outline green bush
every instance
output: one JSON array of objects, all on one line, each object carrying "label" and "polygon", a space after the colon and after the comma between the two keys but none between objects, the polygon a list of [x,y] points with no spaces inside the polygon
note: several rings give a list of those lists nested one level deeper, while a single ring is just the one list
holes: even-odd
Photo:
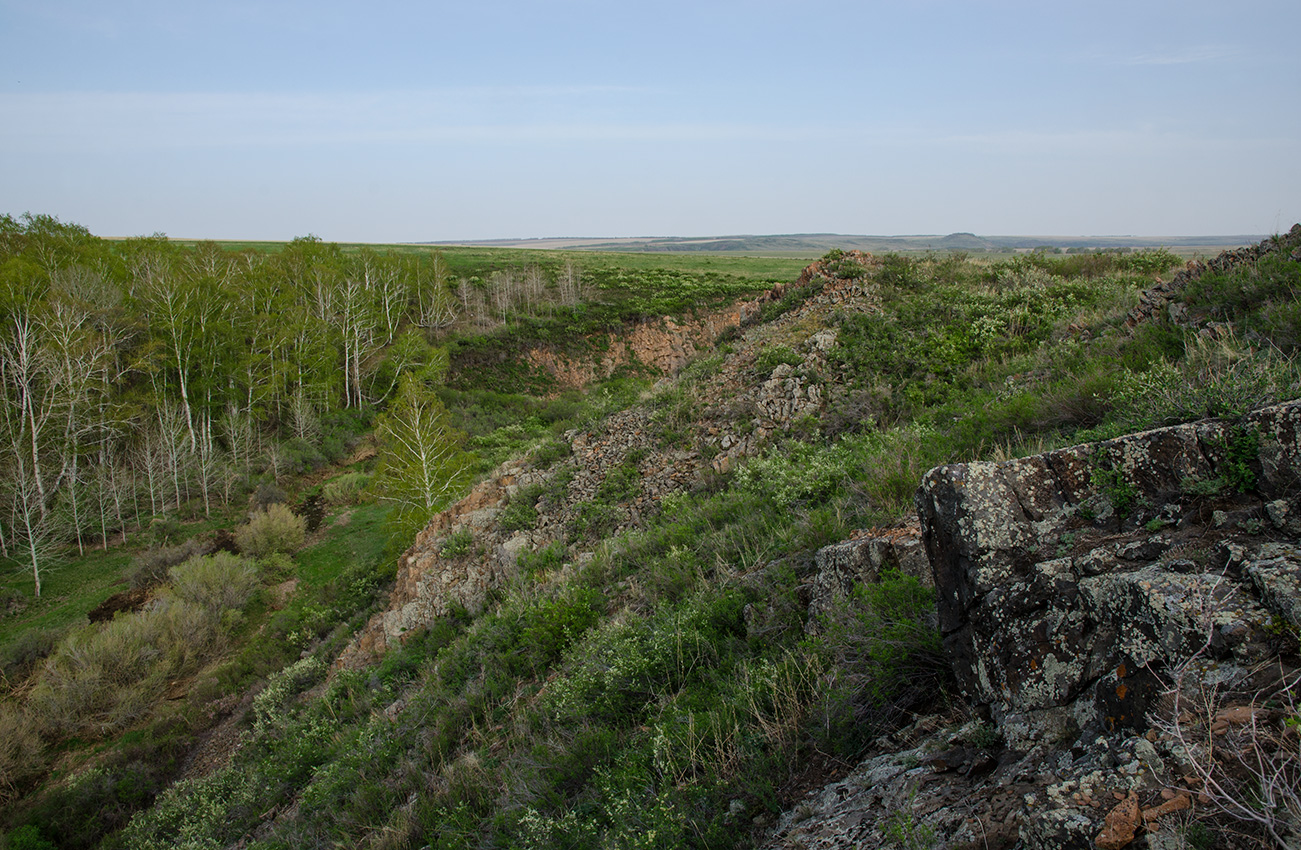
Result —
[{"label": "green bush", "polygon": [[1231,336],[1214,339],[1197,336],[1188,341],[1184,358],[1177,361],[1159,360],[1142,372],[1126,371],[1120,376],[1113,401],[1115,409],[1114,426],[1093,436],[1112,436],[1127,432],[1207,418],[1239,419],[1251,410],[1291,397],[1298,382],[1298,367],[1292,360],[1244,346]]},{"label": "green bush", "polygon": [[370,482],[370,475],[360,472],[348,472],[329,480],[322,486],[321,493],[322,497],[329,505],[348,505],[355,504],[359,501]]},{"label": "green bush", "polygon": [[541,470],[548,469],[557,462],[569,456],[572,452],[571,445],[567,441],[557,438],[552,438],[534,448],[531,456],[535,467]]},{"label": "green bush", "polygon": [[803,362],[803,358],[788,346],[782,345],[765,347],[756,358],[754,365],[754,371],[757,375],[766,377],[779,365],[800,366]]},{"label": "green bush", "polygon": [[87,626],[68,635],[46,663],[27,702],[33,715],[39,718],[44,732],[54,738],[76,734],[93,737],[121,729],[143,718],[161,696],[170,676],[175,672],[167,662],[173,614],[199,614],[167,606],[119,617],[98,627]]},{"label": "green bush", "polygon": [[180,523],[176,518],[169,516],[157,516],[150,519],[148,527],[148,539],[153,546],[161,548],[174,544],[182,535],[182,528]]},{"label": "green bush", "polygon": [[29,707],[50,736],[86,735],[92,737],[125,729],[149,716],[172,681],[195,670],[224,646],[235,612],[246,602],[257,585],[256,572],[248,563],[228,553],[192,559],[172,569],[173,582],[150,608],[75,630],[65,637],[44,665],[29,698]]},{"label": "green bush", "polygon": [[249,523],[236,530],[235,535],[236,543],[242,553],[258,559],[274,552],[293,553],[303,545],[306,535],[306,521],[295,514],[284,504],[271,504],[251,517]]},{"label": "green bush", "polygon": [[166,580],[169,572],[172,568],[193,558],[203,555],[203,547],[198,541],[191,539],[179,545],[151,549],[136,556],[133,560],[130,581],[132,587],[136,589],[153,587]]},{"label": "green bush", "polygon": [[5,837],[4,846],[10,850],[57,850],[57,845],[45,838],[37,826],[29,824],[14,830]]},{"label": "green bush", "polygon": [[438,554],[445,558],[458,558],[469,554],[473,549],[475,541],[473,533],[469,528],[462,528],[447,537],[442,544]]},{"label": "green bush", "polygon": [[871,740],[899,722],[908,711],[924,704],[931,711],[952,683],[952,669],[945,656],[934,615],[934,590],[923,586],[917,579],[891,570],[883,573],[878,583],[856,584],[849,597],[822,620],[822,635],[808,644],[811,651],[822,658],[827,669],[834,671],[818,707],[815,724],[821,745],[836,753],[856,757]]},{"label": "green bush", "polygon": [[313,655],[296,662],[271,676],[252,702],[253,730],[256,735],[267,735],[284,725],[286,711],[292,698],[320,680],[326,673],[326,666]]},{"label": "green bush", "polygon": [[45,757],[43,747],[35,724],[20,708],[10,703],[0,703],[0,803],[5,803],[19,795],[27,782],[39,776],[45,768]]},{"label": "green bush", "polygon": [[302,438],[294,438],[281,445],[281,451],[285,465],[295,474],[302,474],[319,469],[328,463],[329,459],[323,452],[321,447]]},{"label": "green bush", "polygon": [[170,574],[170,593],[178,599],[196,606],[209,617],[218,617],[224,610],[241,608],[259,584],[258,571],[251,562],[226,552],[219,552],[209,556],[193,558],[173,568]]},{"label": "green bush", "polygon": [[535,552],[527,552],[521,553],[518,563],[520,570],[526,575],[534,577],[557,570],[564,565],[567,555],[567,549],[562,541],[554,541]]},{"label": "green bush", "polygon": [[61,633],[55,629],[29,628],[18,633],[0,652],[0,680],[7,689],[19,686],[57,646]]},{"label": "green bush", "polygon": [[505,532],[528,530],[536,526],[538,519],[537,502],[544,492],[542,485],[531,485],[519,489],[510,498],[506,507],[499,516],[498,521],[500,529]]}]

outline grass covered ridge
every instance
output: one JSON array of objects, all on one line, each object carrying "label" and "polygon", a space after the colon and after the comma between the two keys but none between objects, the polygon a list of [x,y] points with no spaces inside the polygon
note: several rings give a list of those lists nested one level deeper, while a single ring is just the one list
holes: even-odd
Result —
[{"label": "grass covered ridge", "polygon": [[[637,461],[615,464],[564,539],[541,542],[477,617],[459,610],[428,624],[367,670],[330,671],[333,658],[375,608],[393,571],[377,505],[364,503],[366,469],[351,469],[319,485],[333,511],[307,548],[244,562],[256,581],[229,564],[230,596],[203,590],[212,583],[173,575],[166,593],[227,623],[235,642],[176,656],[139,678],[141,689],[193,676],[188,692],[148,720],[131,721],[129,705],[107,704],[53,735],[20,712],[0,711],[11,763],[45,757],[42,740],[79,752],[76,736],[94,737],[109,754],[82,760],[8,812],[4,827],[64,846],[145,847],[607,847],[748,847],[758,841],[809,775],[852,766],[876,737],[910,715],[955,701],[932,618],[933,591],[897,572],[857,588],[808,629],[814,552],[862,527],[895,521],[907,511],[920,475],[939,462],[1014,456],[1095,436],[1210,414],[1233,418],[1256,404],[1296,396],[1294,262],[1262,263],[1198,283],[1181,296],[1202,324],[1158,321],[1127,331],[1123,320],[1157,272],[1169,272],[1173,256],[1147,254],[999,258],[886,256],[858,281],[872,293],[872,311],[814,309],[781,324],[816,299],[806,292],[729,339],[654,393],[628,375],[587,396],[539,397],[539,387],[454,385],[439,392],[486,469],[528,450],[539,469],[573,461],[563,431],[629,406],[645,405],[647,429],[666,447],[708,458],[720,451],[720,432],[768,435],[748,461],[662,500],[636,527],[611,537],[606,520],[638,490]],[[242,747],[214,771],[169,785],[204,711],[248,693]],[[820,390],[819,415],[769,428],[739,398],[779,369]],[[678,304],[709,289],[709,271],[688,266],[657,278],[626,268],[648,305]],[[538,488],[518,491],[497,521],[525,533],[560,499]],[[130,628],[168,635],[167,605],[147,619],[100,629],[97,640],[138,647]],[[508,362],[515,347],[508,322],[465,345]],[[448,556],[472,557],[476,539],[467,533],[444,542]],[[283,609],[271,589],[291,576],[301,584]],[[44,763],[13,775],[15,790],[40,782]],[[826,329],[835,337],[814,357],[806,338]],[[531,340],[567,333],[544,316]],[[594,291],[616,291],[614,266]],[[149,771],[155,756],[174,768]]]}]

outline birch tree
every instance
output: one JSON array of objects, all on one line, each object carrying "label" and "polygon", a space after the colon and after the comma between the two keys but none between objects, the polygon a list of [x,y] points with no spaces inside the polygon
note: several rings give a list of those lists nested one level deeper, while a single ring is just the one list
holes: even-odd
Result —
[{"label": "birch tree", "polygon": [[433,516],[453,501],[468,484],[472,474],[472,457],[462,449],[464,436],[451,425],[448,413],[436,395],[413,375],[403,377],[391,407],[379,420],[376,432],[378,448],[377,463],[371,486],[376,495],[395,506],[395,519],[391,524],[396,534],[410,537],[424,527]]}]

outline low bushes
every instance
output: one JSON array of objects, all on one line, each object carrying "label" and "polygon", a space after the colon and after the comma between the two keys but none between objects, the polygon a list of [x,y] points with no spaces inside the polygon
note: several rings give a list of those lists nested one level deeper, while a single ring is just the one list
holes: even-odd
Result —
[{"label": "low bushes", "polygon": [[147,716],[173,679],[190,672],[224,645],[224,626],[228,626],[231,613],[243,606],[257,585],[256,571],[247,562],[225,552],[212,556],[194,558],[172,569],[172,586],[146,610],[73,631],[59,644],[44,666],[27,704],[30,715],[39,719],[42,732],[52,738],[80,735],[94,737],[126,728]]},{"label": "low bushes", "polygon": [[242,553],[256,559],[276,552],[291,553],[302,547],[306,537],[306,520],[294,514],[284,503],[269,504],[265,509],[254,513],[248,524],[240,527],[235,533],[236,543]]}]

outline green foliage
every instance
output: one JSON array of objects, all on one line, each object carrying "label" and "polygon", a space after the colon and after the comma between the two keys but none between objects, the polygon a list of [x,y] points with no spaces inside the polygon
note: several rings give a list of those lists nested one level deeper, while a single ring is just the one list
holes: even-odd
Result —
[{"label": "green foliage", "polygon": [[847,600],[834,608],[822,624],[820,634],[808,647],[838,674],[822,696],[818,709],[821,745],[846,756],[856,756],[875,736],[897,724],[909,709],[933,699],[951,684],[952,671],[944,656],[940,634],[932,620],[935,592],[912,577],[887,570],[876,583],[856,584]]},{"label": "green foliage", "polygon": [[1133,482],[1129,480],[1122,468],[1093,465],[1090,470],[1092,486],[1099,490],[1107,499],[1118,516],[1122,518],[1128,515],[1138,499],[1138,491]]},{"label": "green foliage", "polygon": [[50,629],[34,628],[21,631],[14,640],[4,645],[0,652],[0,684],[6,689],[20,685],[54,649],[60,637],[60,632]]},{"label": "green foliage", "polygon": [[14,830],[5,837],[5,846],[11,850],[57,850],[57,846],[43,836],[38,827],[29,824]]},{"label": "green foliage", "polygon": [[569,456],[573,452],[569,442],[559,439],[553,438],[537,446],[533,451],[531,455],[534,464],[537,469],[544,470],[549,468],[559,461]]},{"label": "green foliage", "polygon": [[8,802],[24,790],[27,783],[41,774],[45,767],[46,756],[35,722],[25,713],[8,702],[0,703],[0,802]]},{"label": "green foliage", "polygon": [[323,678],[327,669],[321,661],[313,656],[308,656],[283,669],[269,678],[265,686],[254,699],[252,707],[254,735],[265,736],[284,723],[284,716],[290,699]]},{"label": "green foliage", "polygon": [[258,571],[251,562],[226,552],[217,552],[210,556],[193,558],[173,568],[170,572],[169,593],[181,601],[195,606],[210,618],[218,618],[226,609],[239,609],[248,600],[259,582]]},{"label": "green foliage", "polygon": [[576,538],[597,539],[610,533],[620,521],[623,513],[617,506],[606,501],[594,500],[579,503],[575,509],[575,514],[568,526],[569,533]]},{"label": "green foliage", "polygon": [[541,485],[531,485],[517,490],[510,498],[506,507],[498,517],[499,528],[503,531],[508,532],[532,529],[538,521],[537,501],[543,495],[544,489]]},{"label": "green foliage", "polygon": [[1264,337],[1270,341],[1272,347],[1287,357],[1301,349],[1301,265],[1287,258],[1287,253],[1275,253],[1263,257],[1254,264],[1216,272],[1206,271],[1189,284],[1183,295],[1191,314],[1212,320],[1232,323],[1242,338]]},{"label": "green foliage", "polygon": [[779,365],[800,366],[803,362],[803,358],[787,346],[777,345],[764,348],[755,360],[754,369],[755,373],[766,377]]},{"label": "green foliage", "polygon": [[1122,375],[1114,395],[1115,425],[1103,434],[1121,433],[1205,418],[1239,419],[1251,410],[1283,399],[1292,393],[1299,377],[1295,363],[1266,351],[1254,351],[1230,335],[1215,339],[1195,335],[1189,339],[1183,359],[1178,361],[1159,360],[1142,372],[1127,371]]},{"label": "green foliage", "polygon": [[64,639],[46,663],[29,698],[30,711],[41,720],[44,733],[56,738],[73,735],[94,736],[121,730],[147,717],[171,681],[196,669],[225,645],[225,636],[256,585],[256,575],[246,562],[224,552],[215,556],[196,558],[172,569],[173,584],[155,606],[107,622],[75,630]]},{"label": "green foliage", "polygon": [[676,692],[715,665],[720,639],[723,644],[745,633],[736,596],[726,595],[717,599],[701,599],[682,609],[661,612],[649,618],[634,618],[622,622],[608,621],[593,631],[577,649],[566,675],[551,684],[543,708],[559,718],[589,718],[630,725],[643,719],[656,698]]},{"label": "green foliage", "polygon": [[1260,439],[1257,431],[1243,427],[1234,428],[1224,439],[1224,447],[1226,455],[1223,476],[1231,489],[1239,493],[1248,493],[1256,488],[1256,475],[1254,467],[1258,462]]},{"label": "green foliage", "polygon": [[471,552],[475,542],[473,532],[468,528],[462,528],[447,537],[440,549],[440,555],[445,558],[457,558],[465,556]]},{"label": "green foliage", "polygon": [[567,556],[567,550],[562,541],[555,541],[534,552],[521,553],[518,564],[521,570],[525,575],[532,577],[539,577],[563,567]]},{"label": "green foliage", "polygon": [[439,511],[455,500],[469,483],[474,459],[460,448],[465,437],[453,427],[440,400],[420,383],[409,376],[403,379],[394,402],[378,423],[376,433],[378,456],[371,487],[376,496],[394,506],[391,522],[394,539],[403,546]]},{"label": "green foliage", "polygon": [[362,472],[348,472],[324,482],[321,493],[323,499],[330,505],[347,505],[357,503],[365,492],[370,482],[370,475]]},{"label": "green foliage", "polygon": [[285,504],[271,504],[264,510],[254,513],[247,524],[237,529],[235,533],[236,543],[242,553],[255,559],[274,553],[293,553],[302,547],[306,537],[306,520],[294,513]]},{"label": "green foliage", "polygon": [[910,811],[894,811],[887,820],[885,831],[891,847],[895,847],[901,850],[931,850],[940,846],[939,839],[933,828],[916,820]]},{"label": "green foliage", "polygon": [[148,588],[164,582],[172,568],[202,554],[202,546],[193,538],[175,546],[149,549],[133,558],[130,581],[132,588]]}]

